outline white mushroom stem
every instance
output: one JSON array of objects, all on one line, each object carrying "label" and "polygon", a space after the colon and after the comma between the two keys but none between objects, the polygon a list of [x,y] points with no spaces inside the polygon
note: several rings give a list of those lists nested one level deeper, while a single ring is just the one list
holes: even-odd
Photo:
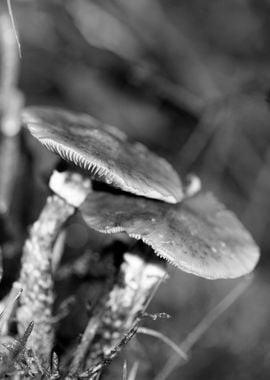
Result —
[{"label": "white mushroom stem", "polygon": [[[21,335],[26,329],[30,321],[34,321],[34,328],[29,339],[28,343],[42,361],[48,360],[52,348],[54,336],[53,331],[52,308],[54,300],[53,287],[52,253],[54,244],[59,233],[63,225],[79,205],[85,198],[89,192],[90,180],[83,179],[79,174],[54,172],[51,178],[50,184],[56,193],[65,194],[66,198],[62,198],[57,195],[53,195],[48,198],[39,218],[31,228],[29,237],[24,246],[22,258],[22,266],[18,283],[23,290],[23,295],[17,310],[18,331]],[[59,175],[62,179],[59,184]],[[65,185],[65,190],[61,189]]]},{"label": "white mushroom stem", "polygon": [[91,318],[86,328],[79,346],[75,354],[71,367],[70,375],[71,377],[80,371],[93,368],[116,347],[133,326],[137,318],[146,308],[149,298],[155,289],[166,275],[164,267],[158,262],[145,262],[143,258],[127,252],[124,256],[124,261],[121,267],[117,282],[113,287],[103,305],[102,312],[99,309],[98,313]]},{"label": "white mushroom stem", "polygon": [[193,174],[188,174],[186,178],[186,182],[184,190],[185,197],[191,197],[195,195],[200,191],[202,186],[201,181],[199,177]]}]

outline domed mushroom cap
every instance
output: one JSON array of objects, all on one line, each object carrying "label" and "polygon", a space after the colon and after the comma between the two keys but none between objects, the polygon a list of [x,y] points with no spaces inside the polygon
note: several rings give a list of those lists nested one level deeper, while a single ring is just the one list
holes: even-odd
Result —
[{"label": "domed mushroom cap", "polygon": [[259,257],[259,249],[250,235],[233,213],[229,211],[209,193],[204,194],[200,193],[194,197],[185,199],[181,204],[171,205],[147,199],[123,195],[118,195],[102,192],[92,192],[87,198],[81,209],[84,219],[91,228],[106,233],[112,233],[124,231],[131,237],[141,240],[153,248],[156,254],[185,271],[208,279],[229,278],[235,278],[248,273],[254,269]]},{"label": "domed mushroom cap", "polygon": [[94,178],[131,193],[172,203],[180,202],[183,197],[182,186],[178,175],[167,161],[157,156],[140,143],[131,143],[125,134],[116,128],[102,123],[88,115],[82,114],[77,115],[70,112],[58,109],[42,107],[29,107],[23,111],[22,116],[23,123],[27,126],[31,133],[35,137],[50,150],[56,152],[63,158],[89,171]]}]

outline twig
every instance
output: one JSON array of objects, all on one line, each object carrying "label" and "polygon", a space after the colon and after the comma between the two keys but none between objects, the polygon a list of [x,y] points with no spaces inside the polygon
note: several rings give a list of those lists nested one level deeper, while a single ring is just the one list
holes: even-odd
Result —
[{"label": "twig", "polygon": [[128,375],[128,379],[126,380],[136,380],[137,372],[138,374],[139,362],[137,361],[135,361]]},{"label": "twig", "polygon": [[12,24],[13,29],[15,38],[17,45],[19,57],[22,58],[21,47],[21,46],[15,22],[11,5],[11,0],[7,0],[8,10]]},{"label": "twig", "polygon": [[16,45],[12,28],[8,14],[4,11],[0,16],[0,57],[1,55],[0,70],[1,74],[0,81],[0,111],[1,115],[0,132],[0,171],[2,174],[0,178],[0,213],[5,214],[9,209],[11,202],[17,176],[19,169],[19,142],[18,135],[21,128],[20,116],[20,112],[23,102],[23,97],[20,92],[16,89],[18,77],[18,58],[16,50]]},{"label": "twig", "polygon": [[15,283],[10,293],[7,298],[6,305],[5,305],[3,310],[0,315],[0,336],[4,336],[8,334],[9,325],[11,321],[13,314],[15,311],[16,304],[22,293],[22,288],[20,288],[19,284]]},{"label": "twig", "polygon": [[1,33],[0,37],[1,43],[1,91],[4,91],[5,93],[9,92],[17,86],[18,77],[19,69],[19,63],[16,45],[16,41],[12,25],[11,20],[6,11],[2,11],[0,17],[0,21]]},{"label": "twig", "polygon": [[173,349],[176,353],[181,359],[188,360],[188,357],[186,353],[175,343],[169,338],[160,332],[152,329],[143,327],[139,327],[138,329],[138,333],[151,336],[157,338],[166,344]]},{"label": "twig", "polygon": [[73,378],[74,376],[79,370],[87,354],[88,349],[92,342],[96,334],[101,322],[101,318],[103,313],[103,308],[101,307],[100,306],[99,310],[98,314],[97,314],[91,318],[84,332],[80,343],[75,353],[75,355],[70,367],[68,378]]},{"label": "twig", "polygon": [[110,349],[110,351],[102,357],[100,362],[93,366],[83,373],[81,373],[78,377],[79,379],[83,379],[88,378],[86,379],[96,380],[96,376],[100,376],[103,367],[109,365],[112,361],[122,350],[127,344],[134,336],[137,333],[139,320],[138,318],[131,328],[124,336],[116,346]]},{"label": "twig", "polygon": [[160,277],[160,278],[158,282],[157,282],[152,290],[152,291],[149,296],[141,312],[144,313],[149,306],[156,294],[160,285],[167,280],[169,276],[168,275],[165,271],[162,277]]}]

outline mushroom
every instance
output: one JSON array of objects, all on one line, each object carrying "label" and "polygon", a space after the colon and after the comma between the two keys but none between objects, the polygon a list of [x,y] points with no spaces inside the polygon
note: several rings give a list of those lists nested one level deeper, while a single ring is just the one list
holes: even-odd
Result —
[{"label": "mushroom", "polygon": [[153,200],[122,194],[114,194],[103,191],[92,191],[80,208],[84,219],[91,228],[104,233],[115,233],[125,231],[131,238],[140,239],[146,244],[153,248],[156,254],[182,270],[208,279],[229,278],[235,278],[246,274],[253,270],[259,258],[259,249],[250,234],[233,213],[229,211],[210,193],[198,193],[194,196],[185,198],[182,202],[175,205],[171,205]]},{"label": "mushroom", "polygon": [[28,342],[38,354],[42,363],[46,363],[50,355],[53,344],[54,336],[52,308],[54,303],[53,282],[53,266],[52,259],[53,246],[63,225],[70,216],[74,214],[75,210],[82,202],[85,198],[89,190],[89,179],[84,179],[77,173],[58,173],[56,170],[52,175],[50,181],[50,187],[56,194],[49,196],[43,209],[38,219],[30,229],[29,236],[24,245],[22,257],[22,265],[18,282],[12,285],[23,289],[23,293],[16,311],[19,333],[22,333],[31,320],[34,321],[34,327]]},{"label": "mushroom", "polygon": [[114,127],[102,124],[88,115],[78,115],[64,110],[42,107],[31,107],[24,110],[22,114],[23,123],[29,130],[42,144],[68,161],[84,169],[84,178],[77,173],[69,172],[54,172],[50,181],[50,187],[54,194],[48,198],[47,202],[38,219],[30,230],[30,235],[23,248],[22,265],[19,281],[19,286],[24,289],[17,312],[18,328],[21,333],[25,330],[30,320],[34,320],[35,326],[31,335],[29,341],[45,362],[50,354],[53,342],[52,319],[53,289],[52,270],[52,247],[64,223],[71,216],[84,200],[89,190],[91,178],[97,179],[111,185],[136,194],[175,203],[183,198],[183,192],[180,180],[173,168],[163,159],[158,157],[141,144],[129,142],[125,134]]},{"label": "mushroom", "polygon": [[23,123],[26,124],[32,135],[50,150],[57,153],[66,160],[79,166],[89,172],[90,176],[124,191],[151,198],[171,203],[176,203],[182,200],[183,194],[181,182],[177,174],[168,162],[151,152],[143,144],[130,142],[123,132],[112,126],[103,124],[89,115],[83,114],[77,115],[68,111],[43,107],[29,107],[23,111],[22,116]]},{"label": "mushroom", "polygon": [[143,251],[140,257],[126,253],[120,271],[122,278],[121,285],[116,282],[105,301],[102,310],[97,312],[89,321],[84,333],[80,344],[75,352],[71,367],[71,377],[85,368],[89,368],[89,374],[100,373],[102,369],[102,359],[110,358],[114,347],[119,347],[121,339],[134,329],[147,301],[151,291],[166,274],[164,265],[165,259],[182,270],[208,279],[231,278],[242,276],[253,270],[259,258],[259,249],[251,236],[233,213],[229,211],[210,193],[200,193],[200,180],[194,176],[189,176],[184,192],[187,197],[180,203],[175,205],[135,196],[129,194],[111,193],[109,188],[101,190],[99,185],[94,188],[80,208],[83,218],[90,227],[102,233],[112,233],[125,232],[132,238],[142,241],[136,248],[144,250],[150,247],[160,258],[155,261],[151,258],[149,263]]}]

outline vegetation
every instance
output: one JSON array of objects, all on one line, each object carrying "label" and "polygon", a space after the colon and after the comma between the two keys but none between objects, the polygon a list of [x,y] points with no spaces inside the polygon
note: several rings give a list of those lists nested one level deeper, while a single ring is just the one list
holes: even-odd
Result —
[{"label": "vegetation", "polygon": [[[208,2],[116,1],[41,1],[13,2],[2,1],[0,17],[0,103],[1,109],[0,140],[0,247],[1,251],[0,354],[0,378],[67,379],[192,379],[198,377],[229,379],[241,376],[246,379],[267,378],[268,368],[267,352],[268,290],[267,236],[268,128],[267,82],[268,74],[267,27],[263,17],[267,4]],[[258,263],[260,253],[255,239],[262,248],[262,263],[254,276],[249,275]],[[230,20],[230,29],[223,20]],[[194,348],[200,338],[202,343]]]}]

